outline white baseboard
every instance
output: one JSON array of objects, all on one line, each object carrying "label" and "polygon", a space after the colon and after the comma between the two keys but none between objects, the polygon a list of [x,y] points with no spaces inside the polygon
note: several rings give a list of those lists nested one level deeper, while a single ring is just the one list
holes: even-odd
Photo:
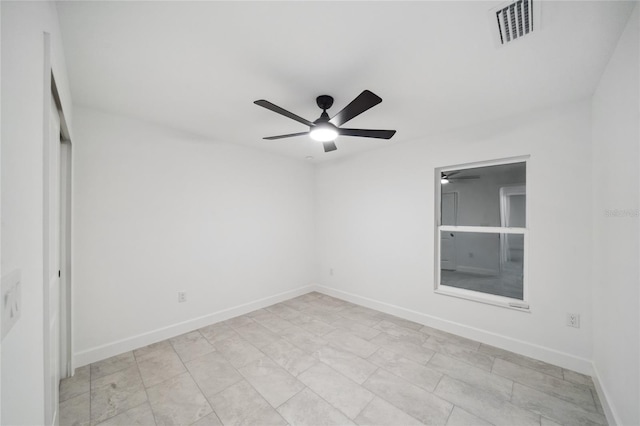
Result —
[{"label": "white baseboard", "polygon": [[74,365],[77,368],[98,361],[161,341],[222,321],[238,316],[314,291],[317,287],[313,285],[308,285],[302,287],[246,303],[169,326],[161,328],[82,351],[74,354]]},{"label": "white baseboard", "polygon": [[584,374],[592,375],[592,364],[590,360],[528,342],[451,321],[430,315],[343,291],[321,285],[316,285],[314,290],[327,295],[383,312],[467,338],[523,355]]},{"label": "white baseboard", "polygon": [[594,362],[592,365],[593,374],[592,375],[592,379],[603,409],[608,423],[611,426],[622,425],[617,414],[613,408],[609,403],[610,399],[608,393],[602,384],[598,370]]}]

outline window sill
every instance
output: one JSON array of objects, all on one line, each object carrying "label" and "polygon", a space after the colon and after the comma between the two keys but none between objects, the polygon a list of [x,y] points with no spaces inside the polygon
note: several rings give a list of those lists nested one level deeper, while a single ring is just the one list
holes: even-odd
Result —
[{"label": "window sill", "polygon": [[[531,313],[531,309],[527,301],[512,299],[504,297],[482,293],[464,289],[458,289],[454,287],[446,288],[440,286],[434,290],[436,294],[464,299],[476,302],[527,313]],[[518,303],[527,306],[526,308],[509,305],[512,303]]]}]

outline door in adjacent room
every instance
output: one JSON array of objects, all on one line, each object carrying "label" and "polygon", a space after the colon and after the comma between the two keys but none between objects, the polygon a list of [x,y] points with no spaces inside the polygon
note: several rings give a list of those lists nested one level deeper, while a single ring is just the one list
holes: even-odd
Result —
[{"label": "door in adjacent room", "polygon": [[[441,236],[440,260],[441,262],[441,270],[456,270],[456,255],[455,234],[452,232],[444,231]],[[453,192],[449,193],[441,193],[441,225],[449,225],[453,226],[457,225],[457,193]]]}]

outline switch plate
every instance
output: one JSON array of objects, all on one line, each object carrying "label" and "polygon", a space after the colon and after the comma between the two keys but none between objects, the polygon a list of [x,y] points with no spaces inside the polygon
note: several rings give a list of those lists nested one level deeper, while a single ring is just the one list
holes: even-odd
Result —
[{"label": "switch plate", "polygon": [[20,270],[15,270],[1,278],[1,293],[2,299],[0,302],[2,321],[2,331],[1,337],[2,341],[19,319],[21,314],[21,275]]}]

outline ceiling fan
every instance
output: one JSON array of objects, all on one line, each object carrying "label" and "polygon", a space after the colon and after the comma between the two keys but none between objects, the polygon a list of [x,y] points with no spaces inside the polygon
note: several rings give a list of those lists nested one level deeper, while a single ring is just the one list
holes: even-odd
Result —
[{"label": "ceiling fan", "polygon": [[469,180],[478,179],[481,177],[476,175],[468,176],[462,176],[456,177],[456,176],[463,171],[452,171],[450,172],[442,172],[441,175],[441,183],[444,184],[457,181],[460,180]]},{"label": "ceiling fan", "polygon": [[316,102],[319,108],[323,110],[321,116],[316,120],[312,122],[288,111],[266,100],[256,100],[255,104],[309,126],[309,131],[268,137],[264,137],[265,141],[305,135],[309,135],[313,139],[323,143],[324,151],[328,152],[336,150],[335,140],[338,135],[385,139],[389,139],[397,132],[393,130],[349,129],[340,127],[345,123],[383,101],[383,100],[369,90],[365,90],[335,116],[330,118],[327,111],[333,104],[334,98],[328,95],[317,96]]}]

